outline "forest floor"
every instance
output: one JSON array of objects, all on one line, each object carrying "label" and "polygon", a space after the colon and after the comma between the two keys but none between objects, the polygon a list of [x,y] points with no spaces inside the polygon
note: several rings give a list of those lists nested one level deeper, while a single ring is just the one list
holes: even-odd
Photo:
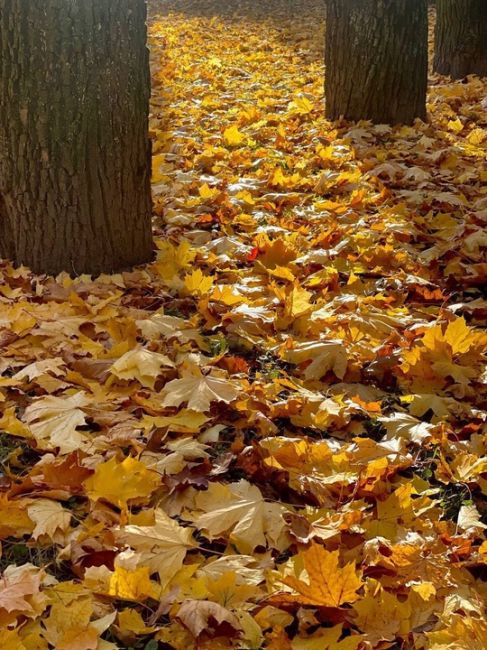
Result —
[{"label": "forest floor", "polygon": [[97,278],[39,277],[3,264],[0,291],[0,428],[0,535],[2,541],[0,599],[3,650],[108,650],[116,648],[195,650],[352,650],[379,649],[480,650],[486,647],[487,546],[486,367],[487,336],[479,327],[486,322],[487,241],[486,84],[474,78],[462,83],[431,76],[428,102],[429,122],[396,127],[326,122],[324,117],[321,2],[154,2],[151,7],[152,109],[157,261],[135,271]]}]

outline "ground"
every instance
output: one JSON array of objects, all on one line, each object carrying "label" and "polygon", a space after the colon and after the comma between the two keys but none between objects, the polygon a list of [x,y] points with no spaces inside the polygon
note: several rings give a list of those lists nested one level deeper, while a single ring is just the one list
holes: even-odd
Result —
[{"label": "ground", "polygon": [[322,650],[386,649],[475,650],[486,648],[487,499],[485,325],[487,170],[485,162],[487,85],[475,78],[455,83],[430,75],[429,121],[409,127],[328,122],[324,119],[321,2],[154,2],[151,6],[150,39],[153,75],[152,129],[157,258],[151,265],[114,276],[48,278],[3,263],[0,308],[1,495],[0,499],[2,648],[9,650],[109,650],[115,648]]}]

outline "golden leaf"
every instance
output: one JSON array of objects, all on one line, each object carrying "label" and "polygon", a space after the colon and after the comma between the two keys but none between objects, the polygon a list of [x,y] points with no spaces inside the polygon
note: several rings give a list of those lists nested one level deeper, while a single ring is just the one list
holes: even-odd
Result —
[{"label": "golden leaf", "polygon": [[160,484],[161,478],[155,471],[151,471],[141,462],[131,457],[127,457],[120,463],[114,455],[110,460],[96,466],[94,474],[84,481],[83,485],[88,496],[94,500],[104,499],[120,507],[126,508],[130,500],[148,497]]},{"label": "golden leaf", "polygon": [[292,588],[293,593],[276,595],[273,599],[278,600],[282,597],[283,601],[297,602],[301,604],[328,607],[338,607],[343,604],[356,601],[360,596],[356,593],[363,583],[355,565],[351,562],[342,567],[339,564],[339,551],[330,552],[320,545],[313,542],[308,549],[298,554],[298,558],[302,562],[307,575],[304,579],[292,575],[281,579],[282,583]]},{"label": "golden leaf", "polygon": [[186,288],[190,294],[204,295],[209,291],[212,286],[214,281],[211,276],[206,276],[202,273],[201,269],[198,269],[191,274],[186,275],[184,279],[184,283]]},{"label": "golden leaf", "polygon": [[161,590],[160,586],[155,582],[150,580],[150,569],[144,565],[133,570],[129,570],[122,567],[117,567],[110,578],[108,595],[125,600],[132,600],[136,602],[143,601],[149,598],[156,599],[160,596]]},{"label": "golden leaf", "polygon": [[238,146],[245,142],[246,138],[244,134],[240,132],[237,126],[233,125],[225,130],[223,136],[224,141],[225,145],[230,146]]}]

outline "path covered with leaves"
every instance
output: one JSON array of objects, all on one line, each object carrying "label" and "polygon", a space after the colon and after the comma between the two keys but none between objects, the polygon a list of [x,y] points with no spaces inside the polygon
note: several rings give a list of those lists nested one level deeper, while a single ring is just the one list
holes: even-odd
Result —
[{"label": "path covered with leaves", "polygon": [[[318,650],[396,649],[477,650],[487,647],[486,600],[487,580],[486,335],[479,327],[487,316],[485,248],[487,244],[486,85],[476,78],[462,84],[432,77],[429,100],[430,124],[396,127],[326,122],[323,115],[320,3],[307,2],[291,21],[285,12],[292,2],[256,3],[279,9],[274,19],[251,13],[252,3],[225,3],[225,16],[217,3],[152,2],[154,186],[158,256],[152,265],[114,276],[46,279],[3,263],[0,291],[0,434],[1,637],[3,650],[219,649]],[[157,14],[169,4],[171,17]]]}]

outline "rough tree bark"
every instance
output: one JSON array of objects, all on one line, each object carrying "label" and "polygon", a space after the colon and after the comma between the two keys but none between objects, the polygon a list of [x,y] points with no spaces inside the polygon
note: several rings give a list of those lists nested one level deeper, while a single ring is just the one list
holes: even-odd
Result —
[{"label": "rough tree bark", "polygon": [[54,273],[65,270],[71,273],[97,273],[115,271],[148,261],[152,255],[150,177],[150,144],[148,136],[148,112],[150,89],[149,63],[146,42],[146,0],[0,0],[0,255],[31,267],[35,272]]},{"label": "rough tree bark", "polygon": [[426,119],[427,61],[427,49],[428,33],[426,0],[326,0],[325,87],[327,118],[334,120],[343,117],[350,120],[369,119],[376,123],[410,123],[416,118]]},{"label": "rough tree bark", "polygon": [[435,31],[435,53],[433,67],[436,72],[459,79],[471,74],[476,74],[480,76],[487,76],[487,0],[437,0],[437,19]]}]

